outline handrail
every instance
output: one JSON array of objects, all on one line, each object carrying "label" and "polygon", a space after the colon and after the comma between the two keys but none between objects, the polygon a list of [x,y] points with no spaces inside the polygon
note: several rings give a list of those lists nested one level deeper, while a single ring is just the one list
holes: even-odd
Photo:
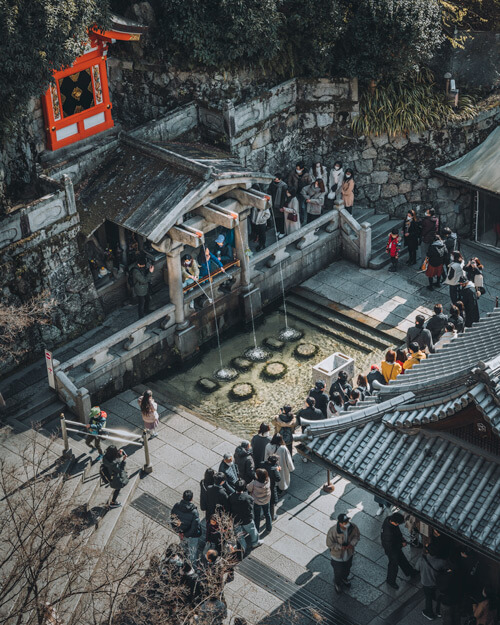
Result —
[{"label": "handrail", "polygon": [[[227,272],[225,270],[224,272],[220,269],[216,271],[211,273],[203,278],[198,280],[192,284],[190,284],[183,288],[184,293],[189,291],[197,287],[198,285],[203,284],[208,281],[213,281],[213,279],[220,274]],[[223,266],[224,270],[228,269],[235,266],[239,267],[242,262],[238,259],[230,262]]]},{"label": "handrail", "polygon": [[361,226],[359,222],[344,208],[340,208],[339,213],[343,221],[347,222],[350,227],[358,233],[361,231]]},{"label": "handrail", "polygon": [[[105,435],[90,432],[84,424],[77,422],[66,420],[64,413],[60,413],[61,427],[61,432],[64,444],[64,448],[63,457],[73,455],[69,447],[68,432],[72,432],[79,435],[87,437],[89,436],[103,440],[108,440],[144,448],[145,462],[143,469],[144,473],[148,474],[152,472],[152,468],[150,460],[148,441],[148,431],[144,429],[142,434],[136,434],[122,430],[114,430],[110,428],[102,428],[102,430],[112,434],[118,434],[122,436],[132,436],[134,440]],[[67,428],[67,424],[86,429]],[[142,442],[138,442],[141,438]]]}]

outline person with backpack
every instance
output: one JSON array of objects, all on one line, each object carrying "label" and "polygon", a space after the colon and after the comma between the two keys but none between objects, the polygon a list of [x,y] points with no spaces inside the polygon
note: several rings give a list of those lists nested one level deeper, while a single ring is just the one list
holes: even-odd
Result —
[{"label": "person with backpack", "polygon": [[443,271],[443,265],[446,253],[446,247],[438,234],[434,234],[434,241],[429,246],[427,252],[428,265],[425,273],[429,282],[427,289],[432,291],[434,287],[433,279],[436,278],[435,286],[438,287],[440,283],[440,278]]},{"label": "person with backpack", "polygon": [[[437,617],[441,617],[440,608],[440,598],[438,593],[436,597],[437,578],[439,574],[447,570],[448,566],[447,561],[437,551],[431,543],[425,550],[423,555],[417,564],[421,577],[425,600],[425,604],[422,615],[429,620],[433,620]],[[432,601],[436,601],[435,609]]]},{"label": "person with backpack", "polygon": [[154,271],[154,265],[146,266],[146,258],[145,254],[140,254],[138,258],[137,263],[130,272],[129,279],[132,285],[134,296],[136,297],[138,304],[138,313],[139,319],[150,313],[150,287],[152,280],[152,274]]},{"label": "person with backpack", "polygon": [[98,435],[103,428],[105,428],[107,419],[107,413],[98,407],[94,407],[90,409],[89,422],[86,426],[87,430],[89,430],[89,434],[85,440],[86,445],[91,448],[91,452],[97,449],[98,453],[97,461],[103,459],[103,453],[100,441],[101,440]]},{"label": "person with backpack", "polygon": [[274,425],[275,433],[280,433],[291,456],[293,455],[293,434],[297,425],[297,420],[292,410],[292,406],[288,405],[283,406],[279,414],[274,419]]},{"label": "person with backpack", "polygon": [[422,360],[426,358],[426,354],[422,351],[421,351],[417,342],[412,342],[409,346],[409,356],[407,360],[403,363],[403,367],[404,371],[410,370],[414,365],[419,364]]},{"label": "person with backpack", "polygon": [[464,263],[463,258],[460,252],[455,251],[451,253],[450,262],[447,269],[446,278],[444,282],[449,285],[449,293],[452,304],[456,304],[459,298],[459,279],[464,273]]},{"label": "person with backpack", "polygon": [[421,240],[421,248],[422,262],[426,258],[428,247],[434,240],[434,236],[439,233],[439,220],[435,213],[435,209],[431,208],[426,211],[424,218],[421,220],[421,230],[420,234]]},{"label": "person with backpack", "polygon": [[158,435],[156,431],[159,423],[159,416],[157,410],[157,403],[153,400],[152,391],[147,389],[142,396],[138,400],[144,425],[144,429],[150,431],[150,439],[154,438]]},{"label": "person with backpack", "polygon": [[264,249],[266,245],[266,240],[267,226],[268,222],[271,217],[271,211],[267,208],[260,210],[256,207],[252,207],[251,216],[252,230],[254,238],[258,244],[256,251],[258,252]]},{"label": "person with backpack", "polygon": [[117,500],[120,490],[127,485],[129,480],[126,468],[126,461],[127,455],[123,449],[118,449],[115,445],[111,445],[107,448],[102,460],[101,471],[101,476],[104,480],[113,489],[113,493],[109,507],[116,508],[122,506]]},{"label": "person with backpack", "polygon": [[178,534],[183,548],[191,563],[196,561],[198,554],[199,539],[202,533],[199,513],[196,506],[193,502],[193,492],[190,490],[184,490],[181,501],[173,505],[171,512],[170,521],[172,529]]},{"label": "person with backpack", "polygon": [[348,376],[347,372],[342,370],[338,374],[337,381],[333,382],[329,390],[329,396],[331,400],[333,393],[338,392],[340,395],[344,403],[348,401],[352,388],[348,381]]},{"label": "person with backpack", "polygon": [[406,341],[407,348],[409,348],[411,343],[416,342],[421,350],[429,349],[429,353],[434,353],[435,351],[434,345],[432,340],[432,336],[430,331],[424,327],[425,317],[419,314],[415,319],[415,326],[410,328],[407,330]]},{"label": "person with backpack", "polygon": [[443,267],[443,272],[441,282],[444,283],[447,277],[448,269],[449,265],[451,261],[453,252],[458,251],[458,244],[457,235],[450,230],[452,229],[445,227],[442,231],[443,239],[446,249],[445,257]]},{"label": "person with backpack", "polygon": [[279,434],[275,434],[273,438],[266,448],[265,455],[265,461],[267,461],[270,455],[277,455],[280,468],[280,476],[278,485],[278,489],[282,492],[288,489],[290,485],[291,474],[295,469],[295,467],[291,455],[284,442],[283,437]]},{"label": "person with backpack", "polygon": [[314,388],[310,389],[309,396],[315,398],[315,405],[323,414],[326,419],[327,415],[327,409],[329,397],[325,392],[326,385],[323,380],[317,380]]}]

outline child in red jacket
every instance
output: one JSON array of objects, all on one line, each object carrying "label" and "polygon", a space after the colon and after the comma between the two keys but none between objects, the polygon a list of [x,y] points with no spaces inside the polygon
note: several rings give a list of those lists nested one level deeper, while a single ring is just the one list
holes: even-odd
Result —
[{"label": "child in red jacket", "polygon": [[397,228],[394,228],[389,235],[388,242],[386,246],[386,252],[389,253],[391,260],[391,266],[389,269],[390,272],[396,272],[398,263],[400,241],[399,240],[399,232]]}]

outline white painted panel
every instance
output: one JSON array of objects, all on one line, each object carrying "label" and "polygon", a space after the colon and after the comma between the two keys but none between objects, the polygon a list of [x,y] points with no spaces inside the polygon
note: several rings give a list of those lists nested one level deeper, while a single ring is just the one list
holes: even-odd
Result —
[{"label": "white painted panel", "polygon": [[78,133],[78,127],[76,123],[75,123],[63,128],[62,128],[56,131],[56,137],[58,141],[60,141],[71,136]]},{"label": "white painted panel", "polygon": [[98,114],[84,120],[84,128],[87,129],[91,128],[105,122],[105,116],[104,112],[102,112]]}]

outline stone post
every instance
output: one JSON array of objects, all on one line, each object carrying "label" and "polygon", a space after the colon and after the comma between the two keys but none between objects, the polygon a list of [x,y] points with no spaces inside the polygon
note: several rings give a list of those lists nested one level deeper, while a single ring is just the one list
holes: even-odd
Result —
[{"label": "stone post", "polygon": [[371,226],[369,222],[363,222],[361,225],[361,229],[359,235],[359,263],[360,267],[364,268],[368,268],[371,256]]},{"label": "stone post", "polygon": [[245,293],[249,292],[253,287],[251,280],[251,275],[250,260],[247,251],[249,249],[248,240],[248,216],[249,212],[246,210],[239,214],[239,224],[234,228],[236,256],[240,260],[241,284],[242,291]]},{"label": "stone post", "polygon": [[245,319],[248,320],[261,314],[262,310],[262,305],[260,289],[255,287],[251,281],[251,271],[250,258],[246,252],[249,248],[248,241],[248,220],[250,212],[249,207],[239,213],[239,225],[235,229],[235,245],[237,258],[240,260],[241,289],[240,299],[243,309]]},{"label": "stone post", "polygon": [[76,203],[73,184],[70,176],[66,174],[63,177],[63,181],[66,199],[66,203],[69,215],[77,213]]},{"label": "stone post", "polygon": [[169,293],[170,299],[175,307],[175,314],[176,330],[174,339],[176,347],[179,351],[181,358],[186,358],[193,354],[198,347],[198,334],[196,328],[185,318],[184,305],[184,297],[182,285],[182,277],[180,255],[184,248],[183,244],[178,244],[166,254],[168,277]]},{"label": "stone post", "polygon": [[185,318],[184,307],[184,297],[182,287],[182,279],[180,255],[183,250],[183,245],[179,245],[166,255],[166,259],[168,272],[168,281],[170,301],[175,305],[175,315],[176,329],[181,330],[185,329],[189,323]]}]

